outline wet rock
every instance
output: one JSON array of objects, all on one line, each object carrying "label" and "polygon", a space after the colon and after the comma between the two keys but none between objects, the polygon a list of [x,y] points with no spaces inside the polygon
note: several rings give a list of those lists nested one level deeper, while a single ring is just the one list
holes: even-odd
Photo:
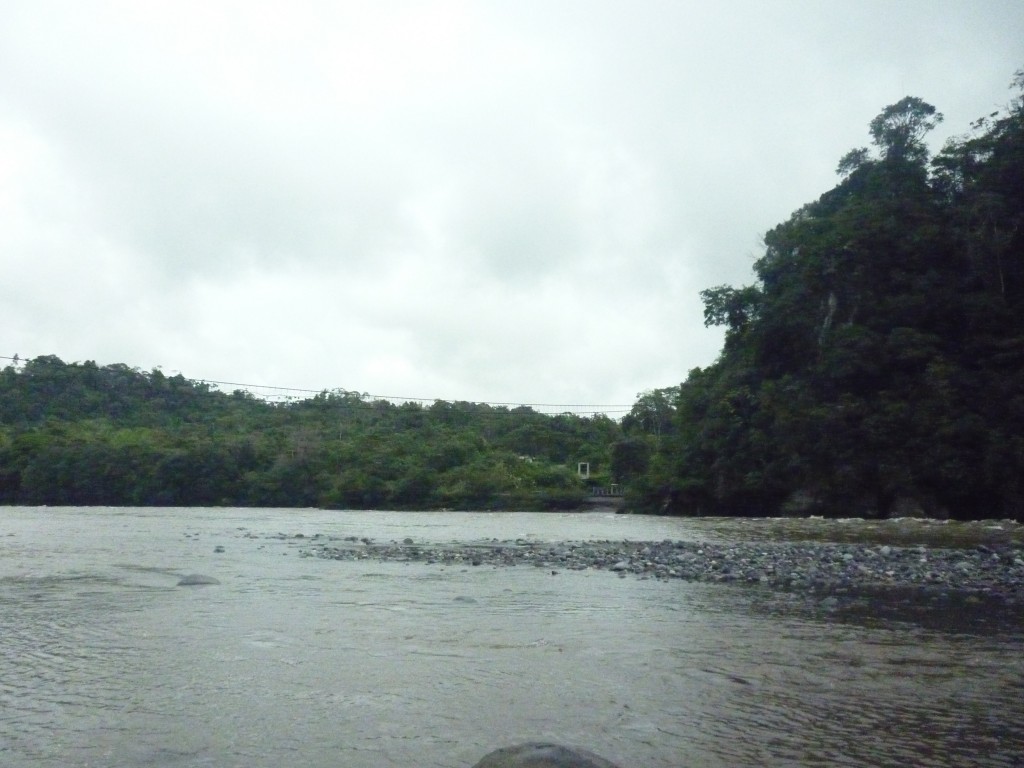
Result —
[{"label": "wet rock", "polygon": [[613,763],[589,751],[550,743],[529,743],[500,749],[490,753],[475,764],[474,768],[618,768]]},{"label": "wet rock", "polygon": [[220,581],[213,577],[200,574],[188,574],[179,579],[177,586],[196,586],[219,585]]},{"label": "wet rock", "polygon": [[819,603],[819,607],[824,611],[835,611],[839,605],[839,599],[833,596],[831,596],[821,600]]}]

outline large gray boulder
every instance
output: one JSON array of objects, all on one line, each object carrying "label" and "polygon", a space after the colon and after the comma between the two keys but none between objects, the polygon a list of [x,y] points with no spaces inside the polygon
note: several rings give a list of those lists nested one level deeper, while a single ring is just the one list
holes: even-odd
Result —
[{"label": "large gray boulder", "polygon": [[614,764],[595,754],[585,750],[567,747],[557,744],[532,742],[524,744],[503,748],[490,753],[480,760],[473,768],[618,768]]}]

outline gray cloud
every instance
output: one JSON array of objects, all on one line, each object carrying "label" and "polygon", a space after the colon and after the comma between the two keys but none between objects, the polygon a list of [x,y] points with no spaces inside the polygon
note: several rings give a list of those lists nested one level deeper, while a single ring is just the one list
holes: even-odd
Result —
[{"label": "gray cloud", "polygon": [[849,148],[867,143],[867,123],[882,107],[909,93],[928,99],[948,116],[935,144],[1006,101],[1024,30],[1024,7],[1016,2],[659,2],[482,2],[81,4],[13,1],[0,8],[0,277],[7,294],[0,310],[7,351],[178,369],[191,376],[318,389],[340,386],[372,393],[524,402],[627,403],[642,389],[678,383],[691,367],[712,362],[722,338],[703,326],[698,291],[713,284],[749,282],[763,232],[835,183],[834,164]]}]

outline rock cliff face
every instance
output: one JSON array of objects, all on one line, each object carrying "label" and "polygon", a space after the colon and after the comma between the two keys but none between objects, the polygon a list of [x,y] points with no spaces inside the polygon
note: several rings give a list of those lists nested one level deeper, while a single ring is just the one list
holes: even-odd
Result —
[{"label": "rock cliff face", "polygon": [[618,768],[614,764],[595,754],[585,750],[566,747],[561,745],[545,743],[529,743],[515,746],[503,748],[490,753],[477,763],[473,768]]}]

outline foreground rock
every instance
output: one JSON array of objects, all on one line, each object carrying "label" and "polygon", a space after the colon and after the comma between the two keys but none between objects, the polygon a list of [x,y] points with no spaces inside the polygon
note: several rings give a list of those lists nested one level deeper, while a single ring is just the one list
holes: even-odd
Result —
[{"label": "foreground rock", "polygon": [[181,577],[176,586],[196,586],[219,585],[220,581],[213,577],[200,574],[190,574]]},{"label": "foreground rock", "polygon": [[549,570],[553,575],[570,570],[606,570],[623,576],[756,585],[770,588],[828,595],[845,594],[869,589],[913,591],[934,600],[953,595],[1024,605],[1024,551],[1011,547],[978,546],[970,549],[800,542],[707,543],[669,540],[658,542],[604,541],[542,543],[526,540],[443,544],[417,544],[410,539],[384,544],[353,536],[343,540],[316,539],[304,555],[343,560],[368,559],[423,562],[450,566],[489,567],[527,565]]},{"label": "foreground rock", "polygon": [[497,750],[488,754],[473,767],[476,768],[618,768],[614,764],[595,754],[585,750],[565,747],[561,745],[545,743],[528,743]]}]

